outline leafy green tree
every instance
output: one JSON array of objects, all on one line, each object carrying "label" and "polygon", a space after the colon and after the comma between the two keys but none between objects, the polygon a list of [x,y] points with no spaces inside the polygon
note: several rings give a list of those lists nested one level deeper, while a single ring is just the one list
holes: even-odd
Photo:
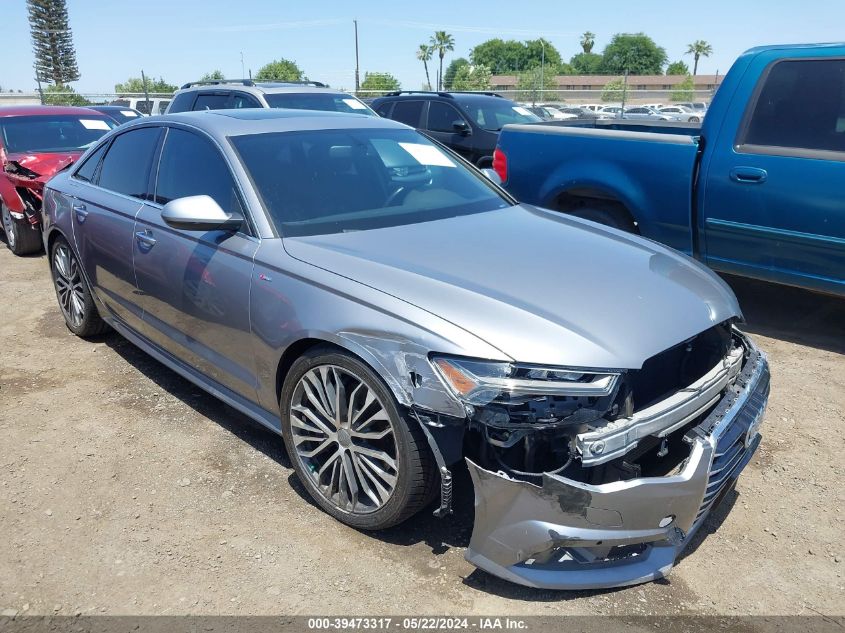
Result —
[{"label": "leafy green tree", "polygon": [[[517,92],[516,99],[520,101],[529,101],[533,103],[541,103],[561,101],[560,95],[555,91],[550,91],[549,86],[554,87],[555,83],[552,75],[544,73],[541,80],[541,69],[537,66],[526,71],[519,73],[516,86]],[[541,85],[543,88],[541,92]]]},{"label": "leafy green tree", "polygon": [[689,75],[689,69],[687,65],[682,61],[677,61],[669,64],[666,70],[666,76],[683,75]]},{"label": "leafy green tree", "polygon": [[623,74],[626,70],[631,74],[635,75],[662,74],[662,70],[667,61],[666,50],[659,46],[649,37],[643,33],[628,34],[622,33],[614,35],[611,41],[604,50],[602,68],[604,73],[613,74]]},{"label": "leafy green tree", "polygon": [[707,42],[703,40],[697,40],[688,46],[686,53],[694,56],[694,63],[693,76],[697,75],[697,69],[700,57],[709,57],[713,52],[712,46]]},{"label": "leafy green tree", "polygon": [[399,81],[389,73],[383,72],[366,72],[364,79],[361,83],[359,90],[369,96],[379,96],[388,92],[399,90],[401,86]]},{"label": "leafy green tree", "polygon": [[454,59],[447,67],[445,71],[443,81],[444,89],[448,91],[453,89],[453,83],[457,72],[461,67],[470,65],[470,62],[461,56],[460,58]]},{"label": "leafy green tree", "polygon": [[42,82],[63,85],[79,80],[80,75],[77,64],[71,29],[68,22],[68,13],[65,0],[27,0],[28,16],[35,59],[35,68],[36,78]]},{"label": "leafy green tree", "polygon": [[583,52],[583,54],[591,55],[595,42],[595,34],[587,30],[582,36],[580,42]]},{"label": "leafy green tree", "polygon": [[434,51],[432,47],[426,44],[420,44],[416,53],[416,58],[423,63],[426,77],[426,83],[429,90],[431,89],[431,85],[428,67],[427,64],[431,59]]},{"label": "leafy green tree", "polygon": [[680,83],[676,85],[675,89],[671,92],[670,97],[671,100],[677,102],[689,102],[693,101],[695,95],[694,90],[695,86],[693,77],[691,75],[687,74],[686,78]]},{"label": "leafy green tree", "polygon": [[603,56],[599,54],[582,52],[575,55],[571,58],[569,63],[575,74],[600,74],[602,71]]},{"label": "leafy green tree", "polygon": [[490,68],[497,74],[508,73],[518,73],[543,64],[544,58],[547,71],[551,75],[565,67],[559,52],[553,45],[543,38],[521,42],[514,40],[505,41],[497,38],[486,41],[473,48],[470,54],[470,61],[476,65],[484,65]]},{"label": "leafy green tree", "polygon": [[490,89],[490,81],[492,73],[490,69],[483,65],[472,65],[466,64],[460,66],[456,72],[450,89],[458,91],[482,91]]},{"label": "leafy green tree", "polygon": [[438,90],[443,90],[443,60],[446,52],[453,51],[455,44],[453,36],[445,31],[436,31],[431,38],[430,43],[432,50],[438,54],[439,60]]},{"label": "leafy green tree", "polygon": [[[121,94],[144,94],[144,85],[141,77],[131,77],[123,83],[115,85],[115,92]],[[158,80],[154,80],[148,77],[146,87],[148,94],[170,94],[176,91],[178,87],[167,82],[160,76]]]},{"label": "leafy green tree", "polygon": [[213,70],[213,71],[206,73],[200,77],[200,81],[220,81],[226,79],[226,78],[222,71],[218,69]]},{"label": "leafy green tree", "polygon": [[624,86],[624,80],[617,78],[610,81],[604,86],[601,98],[602,102],[620,102],[623,100]]},{"label": "leafy green tree", "polygon": [[79,94],[69,85],[57,84],[52,84],[44,87],[42,91],[43,97],[43,101],[45,105],[80,106],[90,105],[91,102]]},{"label": "leafy green tree", "polygon": [[300,81],[304,79],[303,72],[295,62],[287,59],[282,58],[273,61],[265,65],[259,69],[254,78],[259,81]]}]

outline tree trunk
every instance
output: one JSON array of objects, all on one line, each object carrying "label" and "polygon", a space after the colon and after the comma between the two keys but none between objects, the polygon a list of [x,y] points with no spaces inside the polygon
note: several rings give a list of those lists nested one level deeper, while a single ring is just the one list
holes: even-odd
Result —
[{"label": "tree trunk", "polygon": [[429,72],[427,66],[427,61],[423,60],[425,71],[428,89],[430,90],[432,86],[431,87]]},{"label": "tree trunk", "polygon": [[697,52],[694,56],[694,67],[693,76],[696,76],[697,72],[697,68],[699,60],[699,55]]},{"label": "tree trunk", "polygon": [[443,87],[442,88],[443,72],[443,61],[445,53],[442,49],[439,54],[439,61],[440,59],[439,66],[438,87],[438,91],[442,91]]}]

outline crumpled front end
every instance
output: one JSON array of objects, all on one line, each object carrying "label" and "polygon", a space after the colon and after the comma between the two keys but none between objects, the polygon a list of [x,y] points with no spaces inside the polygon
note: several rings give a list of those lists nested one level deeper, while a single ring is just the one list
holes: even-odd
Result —
[{"label": "crumpled front end", "polygon": [[711,509],[727,494],[759,445],[761,437],[758,431],[769,393],[769,371],[766,357],[745,337],[734,330],[733,345],[723,359],[686,388],[638,410],[624,412],[611,421],[585,425],[570,437],[571,459],[567,466],[535,476],[507,467],[484,468],[471,458],[467,459],[475,490],[475,525],[466,558],[476,566],[504,579],[528,586],[555,589],[588,589],[631,585],[667,576],[677,557]]},{"label": "crumpled front end", "polygon": [[34,227],[38,226],[40,219],[40,211],[43,204],[43,192],[45,184],[57,173],[70,165],[78,159],[82,152],[64,152],[60,153],[26,154],[8,154],[2,164],[3,172],[0,176],[0,196],[15,220],[25,220]]}]

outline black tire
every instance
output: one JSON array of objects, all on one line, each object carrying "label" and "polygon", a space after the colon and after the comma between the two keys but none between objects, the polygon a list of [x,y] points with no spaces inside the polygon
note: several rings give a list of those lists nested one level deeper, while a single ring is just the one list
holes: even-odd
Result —
[{"label": "black tire", "polygon": [[[110,328],[101,317],[97,309],[91,292],[75,253],[67,241],[62,237],[58,237],[51,246],[50,267],[60,309],[69,330],[81,338],[87,338],[103,334]],[[68,292],[62,292],[66,288]]]},{"label": "black tire", "polygon": [[624,231],[633,233],[636,232],[636,228],[628,215],[620,210],[611,208],[593,207],[582,207],[570,212],[574,216],[609,226]]},{"label": "black tire", "polygon": [[11,215],[9,210],[4,203],[0,200],[0,216],[2,216],[2,227],[6,237],[6,244],[13,254],[21,256],[39,252],[42,250],[42,242],[41,233],[37,228],[33,228],[28,222],[15,219]]},{"label": "black tire", "polygon": [[[280,409],[283,439],[290,459],[299,479],[317,505],[336,519],[357,529],[374,530],[389,528],[406,520],[431,502],[437,490],[439,477],[429,446],[417,422],[402,415],[393,395],[376,373],[365,364],[350,354],[331,347],[316,347],[308,351],[294,362],[285,378],[280,397]],[[363,513],[344,509],[326,497],[314,480],[319,477],[313,464],[309,464],[310,472],[306,472],[306,466],[297,449],[293,435],[290,411],[300,383],[308,372],[317,368],[332,366],[338,368],[361,381],[378,399],[389,418],[395,444],[396,483],[388,499],[378,508]],[[341,444],[332,444],[325,451],[342,453]],[[337,462],[345,463],[343,456]],[[298,430],[300,440],[303,432]],[[347,448],[346,453],[354,452]]]},{"label": "black tire", "polygon": [[689,122],[698,123],[700,122],[700,118],[698,117],[690,117]]}]

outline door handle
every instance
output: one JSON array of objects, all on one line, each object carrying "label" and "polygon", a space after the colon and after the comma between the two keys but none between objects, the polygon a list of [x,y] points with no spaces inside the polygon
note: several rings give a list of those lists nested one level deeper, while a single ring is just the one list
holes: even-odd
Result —
[{"label": "door handle", "polygon": [[738,183],[757,184],[761,184],[767,180],[767,170],[759,168],[738,166],[734,168],[730,171],[730,179]]},{"label": "door handle", "polygon": [[72,210],[76,215],[78,223],[83,223],[88,216],[88,212],[86,208],[86,205],[80,202],[73,202],[72,205]]},{"label": "door handle", "polygon": [[152,231],[148,230],[140,231],[135,233],[136,241],[138,242],[140,250],[146,253],[156,244],[156,240],[153,236]]}]

